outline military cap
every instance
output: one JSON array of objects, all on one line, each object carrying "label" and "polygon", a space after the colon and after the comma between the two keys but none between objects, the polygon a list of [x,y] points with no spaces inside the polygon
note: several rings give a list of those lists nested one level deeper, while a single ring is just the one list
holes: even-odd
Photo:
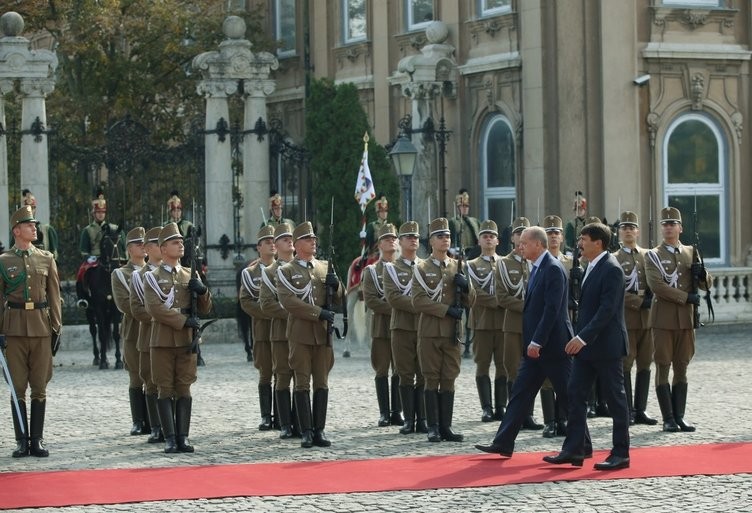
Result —
[{"label": "military cap", "polygon": [[158,242],[161,247],[165,242],[177,238],[183,238],[179,231],[177,224],[172,222],[164,226],[159,233]]},{"label": "military cap", "polygon": [[162,226],[157,226],[151,228],[145,232],[144,239],[143,238],[144,243],[155,243],[159,242],[159,235],[162,229]]},{"label": "military cap", "polygon": [[666,207],[661,210],[660,217],[660,223],[662,224],[668,222],[676,222],[681,224],[682,222],[681,214],[679,210],[673,207]]},{"label": "military cap", "polygon": [[469,195],[465,189],[461,189],[455,198],[455,205],[459,207],[460,206],[470,206],[470,199]]},{"label": "military cap", "polygon": [[270,209],[276,207],[282,207],[283,203],[283,201],[282,197],[279,193],[273,192],[274,193],[270,196],[269,201]]},{"label": "military cap", "polygon": [[480,230],[477,234],[481,235],[485,233],[491,233],[494,235],[498,236],[498,228],[496,223],[492,220],[487,220],[482,222],[480,226]]},{"label": "military cap", "polygon": [[144,242],[145,230],[143,227],[137,227],[132,229],[127,233],[126,238],[126,244],[135,243],[139,243],[139,244]]},{"label": "military cap", "polygon": [[275,234],[275,227],[267,225],[261,227],[257,233],[257,241],[259,242],[264,239],[274,238]]},{"label": "military cap", "polygon": [[287,236],[293,236],[292,230],[293,232],[291,225],[288,223],[280,223],[275,227],[274,232],[274,239],[275,241],[282,237]]},{"label": "military cap", "polygon": [[179,196],[178,190],[174,190],[170,192],[170,197],[167,202],[168,208],[170,212],[177,209],[182,209],[182,201]]},{"label": "military cap", "polygon": [[388,207],[388,201],[386,197],[387,196],[382,195],[381,196],[376,202],[375,207],[377,212],[387,212],[389,208]]},{"label": "military cap", "polygon": [[385,237],[397,237],[396,228],[392,223],[386,223],[379,228],[377,235],[377,239],[380,240]]},{"label": "military cap", "polygon": [[407,221],[400,226],[399,231],[399,237],[406,236],[414,236],[419,237],[419,224],[414,221]]},{"label": "military cap", "polygon": [[629,211],[625,211],[620,214],[619,226],[632,225],[630,226],[639,227],[638,219],[638,215],[636,213]]},{"label": "military cap", "polygon": [[512,232],[513,234],[521,231],[531,226],[530,221],[525,217],[518,217],[513,221],[512,228]]},{"label": "military cap", "polygon": [[24,205],[28,205],[34,208],[37,206],[37,202],[34,196],[29,189],[25,189],[22,191],[23,197],[22,204]]},{"label": "military cap", "polygon": [[600,224],[603,222],[602,221],[599,217],[595,216],[590,216],[586,218],[585,223],[586,224]]},{"label": "military cap", "polygon": [[37,222],[33,214],[31,205],[25,205],[20,208],[11,216],[10,220],[10,224],[11,228],[12,228],[21,223],[30,222]]},{"label": "military cap", "polygon": [[312,224],[308,221],[307,221],[300,224],[294,229],[293,234],[293,240],[296,241],[305,238],[317,238],[313,230]]},{"label": "military cap", "polygon": [[107,208],[106,205],[106,201],[103,192],[99,191],[96,198],[92,202],[92,212],[106,212]]},{"label": "military cap", "polygon": [[549,215],[543,218],[542,226],[546,232],[556,231],[563,232],[563,223],[562,219],[558,216],[554,215]]},{"label": "military cap", "polygon": [[430,223],[429,230],[429,237],[436,235],[445,234],[449,236],[450,232],[447,218],[440,217],[435,219]]}]

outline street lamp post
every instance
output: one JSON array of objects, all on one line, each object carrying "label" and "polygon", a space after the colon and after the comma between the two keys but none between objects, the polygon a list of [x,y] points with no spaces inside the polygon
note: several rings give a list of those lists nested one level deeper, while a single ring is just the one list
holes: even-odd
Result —
[{"label": "street lamp post", "polygon": [[402,191],[404,221],[412,220],[411,204],[412,186],[412,177],[417,154],[417,150],[405,134],[401,132],[390,152],[389,156],[396,171],[400,178],[401,189]]}]

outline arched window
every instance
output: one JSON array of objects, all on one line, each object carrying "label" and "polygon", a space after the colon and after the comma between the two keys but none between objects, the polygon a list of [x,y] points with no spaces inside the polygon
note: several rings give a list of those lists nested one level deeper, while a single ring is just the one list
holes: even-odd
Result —
[{"label": "arched window", "polygon": [[663,145],[663,174],[664,204],[678,208],[682,215],[683,224],[682,243],[692,245],[695,241],[695,232],[699,233],[700,249],[705,260],[710,263],[726,264],[728,259],[726,182],[727,178],[727,146],[725,137],[711,117],[698,113],[680,115],[668,128]]},{"label": "arched window", "polygon": [[481,189],[483,193],[483,219],[490,219],[496,221],[500,231],[510,225],[516,212],[513,211],[516,194],[516,144],[512,127],[508,119],[502,115],[494,115],[487,120],[481,133],[480,144],[480,155]]}]

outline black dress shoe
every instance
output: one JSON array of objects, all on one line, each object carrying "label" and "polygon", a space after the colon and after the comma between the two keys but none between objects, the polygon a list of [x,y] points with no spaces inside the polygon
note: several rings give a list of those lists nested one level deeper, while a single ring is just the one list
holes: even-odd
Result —
[{"label": "black dress shoe", "polygon": [[652,418],[647,415],[643,410],[642,412],[638,411],[639,412],[635,412],[634,419],[634,424],[655,425],[658,423],[657,419]]},{"label": "black dress shoe", "polygon": [[582,467],[584,458],[583,456],[578,456],[562,451],[558,455],[554,456],[544,456],[543,459],[545,462],[558,465],[570,463],[573,466]]},{"label": "black dress shoe", "polygon": [[526,430],[542,430],[544,426],[538,423],[532,415],[525,416],[521,429]]},{"label": "black dress shoe", "polygon": [[489,406],[488,408],[484,408],[483,411],[481,419],[482,422],[490,422],[494,421],[494,415],[492,410]]},{"label": "black dress shoe", "polygon": [[511,458],[513,453],[510,451],[503,449],[502,447],[492,443],[492,444],[486,446],[478,444],[475,445],[475,448],[483,452],[491,454],[498,454],[503,457],[507,458]]},{"label": "black dress shoe", "polygon": [[678,418],[677,417],[676,422],[682,432],[694,432],[696,428],[692,425],[689,424],[685,422],[683,418]]},{"label": "black dress shoe", "polygon": [[594,470],[615,470],[629,468],[630,464],[630,460],[629,457],[622,457],[611,455],[603,462],[598,463],[594,464]]},{"label": "black dress shoe", "polygon": [[673,418],[666,420],[664,420],[662,430],[665,432],[679,432],[680,428]]},{"label": "black dress shoe", "polygon": [[551,421],[551,422],[545,424],[542,434],[543,438],[552,438],[556,436],[557,429],[555,421]]}]

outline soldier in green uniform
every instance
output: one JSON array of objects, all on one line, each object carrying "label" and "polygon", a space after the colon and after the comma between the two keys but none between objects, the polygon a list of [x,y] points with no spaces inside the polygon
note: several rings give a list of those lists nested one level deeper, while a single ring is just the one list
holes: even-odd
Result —
[{"label": "soldier in green uniform", "polygon": [[[499,306],[504,309],[504,322],[503,326],[504,340],[504,366],[507,378],[506,384],[507,396],[511,395],[511,391],[523,353],[523,342],[522,337],[524,296],[529,270],[528,262],[523,258],[519,243],[522,232],[531,225],[526,217],[517,217],[512,224],[512,251],[507,255],[501,258],[497,266],[496,286],[496,296]],[[529,413],[523,422],[522,429],[539,430],[544,427],[533,417],[534,402],[529,405]],[[496,384],[499,388],[502,383]]]},{"label": "soldier in green uniform", "polygon": [[[708,290],[712,283],[711,278],[701,263],[694,260],[693,247],[681,244],[682,222],[680,211],[672,206],[661,209],[660,220],[663,239],[660,245],[648,251],[645,260],[647,283],[654,296],[649,315],[649,325],[652,331],[656,369],[656,394],[663,418],[663,431],[672,432],[682,431],[693,432],[696,428],[684,420],[688,387],[687,370],[695,351],[694,307],[700,304],[699,290],[695,290],[693,282],[697,283],[699,289]],[[673,379],[669,385],[669,373],[673,367]]]},{"label": "soldier in green uniform", "polygon": [[377,219],[371,222],[366,226],[365,241],[365,252],[364,256],[377,255],[378,251],[378,233],[381,228],[388,223],[388,219],[389,207],[387,198],[382,193],[375,203],[375,207]]},{"label": "soldier in green uniform", "polygon": [[181,199],[177,190],[173,190],[170,194],[170,197],[167,202],[168,212],[170,217],[170,221],[176,224],[180,233],[184,238],[190,236],[190,229],[194,226],[192,222],[183,218],[183,204]]},{"label": "soldier in green uniform", "polygon": [[281,223],[274,228],[274,242],[276,250],[277,258],[270,266],[266,267],[261,275],[261,281],[259,295],[259,302],[262,313],[270,318],[270,333],[272,364],[272,372],[276,379],[275,388],[275,397],[280,426],[280,439],[292,438],[297,431],[297,423],[293,419],[293,410],[291,401],[290,388],[293,376],[289,361],[289,345],[287,335],[287,324],[288,312],[281,306],[277,293],[277,268],[293,260],[294,250],[292,236],[292,226],[286,223]]},{"label": "soldier in green uniform", "polygon": [[281,195],[275,191],[272,191],[269,200],[269,216],[265,223],[261,226],[269,226],[276,227],[281,224],[287,224],[291,227],[296,226],[293,220],[283,217],[283,199]]},{"label": "soldier in green uniform", "polygon": [[573,208],[575,216],[572,220],[568,221],[565,230],[565,242],[567,250],[570,251],[574,248],[578,238],[580,230],[588,223],[586,219],[587,205],[587,199],[580,194],[575,197]]},{"label": "soldier in green uniform", "polygon": [[[31,207],[27,205],[17,210],[9,219],[15,242],[14,246],[0,256],[0,331],[4,336],[5,354],[21,413],[20,419],[13,404],[11,408],[17,446],[11,455],[16,458],[31,455],[38,457],[47,457],[49,453],[45,446],[43,438],[46,404],[46,386],[52,376],[52,342],[61,335],[61,307],[59,278],[55,261],[51,253],[34,247],[33,242],[37,237],[36,222]],[[31,389],[30,430],[27,419],[26,396],[27,387]]]},{"label": "soldier in green uniform", "polygon": [[496,297],[497,284],[495,278],[497,263],[500,258],[495,252],[498,245],[498,229],[495,221],[487,220],[480,224],[480,241],[481,255],[467,263],[467,271],[476,292],[476,303],[470,311],[469,324],[474,333],[472,348],[476,367],[476,384],[482,410],[481,422],[492,422],[495,417],[491,394],[490,366],[493,359],[495,369],[494,384],[496,412],[501,416],[506,406],[507,392],[507,375],[504,366],[504,309],[499,307]]},{"label": "soldier in green uniform", "polygon": [[257,232],[257,251],[260,257],[244,269],[241,274],[241,283],[239,299],[242,308],[252,318],[253,328],[253,362],[259,373],[258,389],[261,420],[258,429],[264,431],[272,429],[272,405],[273,401],[272,388],[273,366],[270,336],[271,332],[271,317],[263,313],[259,301],[262,277],[261,276],[265,269],[275,262],[274,227],[270,226],[264,226]]},{"label": "soldier in green uniform", "polygon": [[129,231],[126,236],[126,249],[128,256],[127,263],[113,271],[111,277],[111,284],[113,299],[118,310],[123,314],[120,326],[120,333],[123,343],[125,367],[129,376],[129,399],[132,421],[131,435],[150,434],[150,427],[147,417],[143,381],[140,376],[137,344],[139,331],[139,322],[134,319],[130,305],[130,286],[132,279],[132,275],[142,269],[145,264],[146,253],[144,247],[144,241],[145,231],[143,227],[137,227]]},{"label": "soldier in green uniform", "polygon": [[[82,230],[80,240],[79,249],[83,258],[87,259],[100,256],[100,245],[103,235],[103,230],[107,229],[111,233],[117,232],[119,228],[116,224],[105,221],[107,210],[106,200],[102,191],[98,191],[97,198],[92,201],[92,213],[95,219]],[[125,258],[125,240],[122,232],[116,247],[117,251],[117,258]]]},{"label": "soldier in green uniform", "polygon": [[[652,301],[652,294],[647,285],[645,273],[645,258],[646,250],[638,246],[637,241],[640,233],[637,214],[630,211],[621,212],[619,226],[619,237],[621,248],[613,253],[625,273],[625,320],[629,341],[629,352],[623,363],[624,379],[627,402],[630,412],[630,424],[656,425],[657,420],[647,415],[646,408],[650,382],[651,367],[653,355],[653,345],[648,322],[650,308]],[[634,398],[631,377],[632,367],[635,361],[637,365],[634,392]]]},{"label": "soldier in green uniform", "polygon": [[[58,257],[58,236],[56,231],[51,225],[37,221],[37,239],[32,243],[38,248],[48,251],[52,254],[56,261]],[[22,205],[27,205],[31,206],[33,215],[36,215],[37,202],[30,190],[24,189],[22,192],[23,196]]]},{"label": "soldier in green uniform", "polygon": [[478,243],[480,228],[480,223],[478,219],[469,215],[470,203],[470,198],[466,189],[461,189],[455,199],[456,216],[450,220],[450,231],[452,243],[450,253],[455,255],[459,248],[463,248],[464,256],[469,259],[476,258],[480,253],[480,249]]},{"label": "soldier in green uniform", "polygon": [[400,226],[399,235],[400,257],[393,262],[384,264],[383,282],[385,299],[391,308],[390,333],[390,340],[395,369],[399,378],[400,400],[404,415],[404,423],[399,432],[403,434],[420,433],[427,433],[425,409],[424,380],[420,367],[417,350],[417,336],[418,316],[411,299],[413,268],[421,260],[416,256],[419,245],[419,224],[413,221],[407,221]]},{"label": "soldier in green uniform", "polygon": [[[425,397],[428,428],[428,441],[433,442],[447,441],[460,442],[464,436],[452,430],[452,421],[455,393],[454,383],[459,374],[461,357],[460,330],[463,308],[471,308],[477,296],[472,285],[465,275],[458,272],[458,262],[448,256],[451,242],[448,219],[436,218],[429,225],[429,242],[433,251],[430,256],[415,266],[411,296],[414,308],[419,313],[418,330],[418,354],[421,368],[425,381]],[[461,290],[461,297],[456,299],[456,289]]]},{"label": "soldier in green uniform", "polygon": [[169,223],[160,231],[159,239],[162,261],[159,267],[145,274],[144,294],[146,311],[154,318],[150,343],[151,353],[152,377],[158,388],[158,410],[165,441],[164,452],[169,453],[195,451],[188,439],[192,409],[191,384],[197,380],[197,355],[190,350],[194,333],[199,327],[199,319],[190,315],[191,292],[198,294],[198,313],[207,314],[211,308],[211,295],[206,286],[198,279],[191,277],[191,269],[181,266],[179,262],[184,253],[183,239],[175,223]]},{"label": "soldier in green uniform", "polygon": [[[341,303],[343,287],[336,276],[327,274],[328,262],[316,259],[317,238],[309,221],[298,225],[292,233],[297,258],[277,269],[277,291],[280,303],[288,312],[289,361],[295,377],[295,402],[302,438],[300,447],[309,448],[313,446],[326,447],[331,445],[324,432],[328,402],[328,375],[335,361],[330,336],[327,332],[327,323],[334,323],[334,311],[325,308],[327,286],[336,289],[334,303]],[[312,409],[309,392],[313,380],[313,400]]]},{"label": "soldier in green uniform", "polygon": [[132,273],[129,292],[130,310],[135,322],[139,324],[136,346],[138,353],[138,365],[139,375],[144,384],[146,406],[151,432],[147,442],[152,443],[164,442],[158,410],[158,388],[152,377],[151,366],[150,344],[152,329],[152,317],[146,310],[144,302],[144,282],[146,273],[157,269],[161,263],[162,258],[159,243],[159,234],[162,230],[162,226],[151,227],[145,234],[143,241],[148,261],[141,269]]},{"label": "soldier in green uniform", "polygon": [[[391,307],[386,301],[384,289],[384,267],[386,263],[393,263],[398,246],[397,241],[397,233],[394,224],[388,223],[379,228],[377,235],[378,246],[380,257],[377,262],[369,265],[364,270],[360,284],[366,307],[373,312],[371,319],[371,361],[372,367],[375,372],[375,384],[380,416],[377,424],[381,427],[392,425],[403,425],[399,400],[399,375],[394,373],[393,357],[390,339]],[[390,366],[393,371],[391,382],[391,402],[390,399],[389,374]]]}]

